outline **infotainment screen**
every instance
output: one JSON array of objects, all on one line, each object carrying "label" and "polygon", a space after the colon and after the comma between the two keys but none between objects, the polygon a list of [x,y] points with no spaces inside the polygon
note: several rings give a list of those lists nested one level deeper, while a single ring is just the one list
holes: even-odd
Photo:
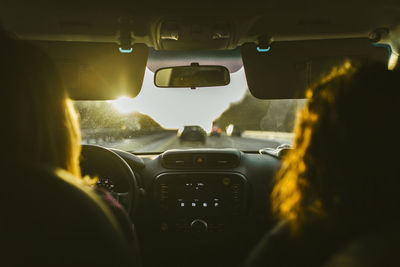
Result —
[{"label": "infotainment screen", "polygon": [[156,180],[156,201],[160,204],[160,212],[178,217],[197,217],[225,215],[228,213],[235,214],[241,211],[244,203],[245,185],[245,178],[241,175],[233,173],[169,173],[159,175]]}]

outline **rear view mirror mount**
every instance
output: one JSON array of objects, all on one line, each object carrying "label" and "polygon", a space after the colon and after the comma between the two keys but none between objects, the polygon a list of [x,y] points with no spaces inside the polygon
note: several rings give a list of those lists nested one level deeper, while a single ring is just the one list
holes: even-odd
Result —
[{"label": "rear view mirror mount", "polygon": [[157,87],[162,88],[188,88],[195,89],[198,87],[209,87],[224,86],[230,84],[230,76],[229,72],[227,68],[223,66],[211,65],[205,65],[201,66],[197,63],[193,63],[189,66],[182,66],[168,67],[159,69],[155,72],[154,79],[154,83]]}]

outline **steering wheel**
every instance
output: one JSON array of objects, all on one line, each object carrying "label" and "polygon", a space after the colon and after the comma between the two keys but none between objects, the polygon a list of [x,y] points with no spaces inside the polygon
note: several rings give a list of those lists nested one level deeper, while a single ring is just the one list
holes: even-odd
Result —
[{"label": "steering wheel", "polygon": [[80,163],[83,176],[88,175],[91,177],[97,177],[99,180],[98,184],[108,185],[108,190],[125,208],[128,214],[132,216],[135,210],[139,195],[139,187],[135,176],[132,170],[125,160],[113,151],[103,147],[95,145],[82,145],[81,157],[81,161]]}]

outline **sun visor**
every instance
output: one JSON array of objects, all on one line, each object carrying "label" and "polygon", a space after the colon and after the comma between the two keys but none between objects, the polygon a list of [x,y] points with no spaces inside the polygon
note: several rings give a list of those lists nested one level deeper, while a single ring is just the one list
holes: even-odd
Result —
[{"label": "sun visor", "polygon": [[66,86],[72,99],[77,100],[108,100],[115,99],[122,96],[132,97],[136,97],[139,93],[141,89],[148,57],[148,47],[144,44],[134,44],[130,53],[121,53],[117,44],[92,43],[74,42],[37,42],[36,44],[45,50],[46,53],[53,59]]},{"label": "sun visor", "polygon": [[334,65],[342,62],[347,58],[351,59],[360,57],[384,62],[388,62],[390,51],[385,47],[374,47],[369,39],[343,39],[341,40],[323,40],[301,41],[275,42],[267,49],[258,49],[256,44],[252,43],[247,43],[243,44],[241,49],[243,64],[249,89],[253,96],[262,99],[282,99],[305,98],[305,92],[308,87],[330,71]]}]

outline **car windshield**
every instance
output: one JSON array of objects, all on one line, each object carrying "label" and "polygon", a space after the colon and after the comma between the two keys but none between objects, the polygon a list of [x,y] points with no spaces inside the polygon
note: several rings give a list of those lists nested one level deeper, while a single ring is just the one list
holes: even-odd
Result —
[{"label": "car windshield", "polygon": [[137,153],[145,153],[162,152],[169,149],[188,148],[235,148],[245,151],[257,151],[263,148],[275,148],[282,144],[292,144],[294,136],[293,132],[298,111],[304,107],[306,101],[302,99],[272,100],[261,100],[252,96],[248,89],[243,66],[239,66],[235,72],[231,72],[229,85],[218,87],[207,87],[194,89],[186,88],[157,88],[154,84],[154,73],[147,64],[142,90],[137,97],[132,99],[124,97],[110,101],[75,101],[75,106],[80,116],[82,132],[82,144],[95,144]]}]

